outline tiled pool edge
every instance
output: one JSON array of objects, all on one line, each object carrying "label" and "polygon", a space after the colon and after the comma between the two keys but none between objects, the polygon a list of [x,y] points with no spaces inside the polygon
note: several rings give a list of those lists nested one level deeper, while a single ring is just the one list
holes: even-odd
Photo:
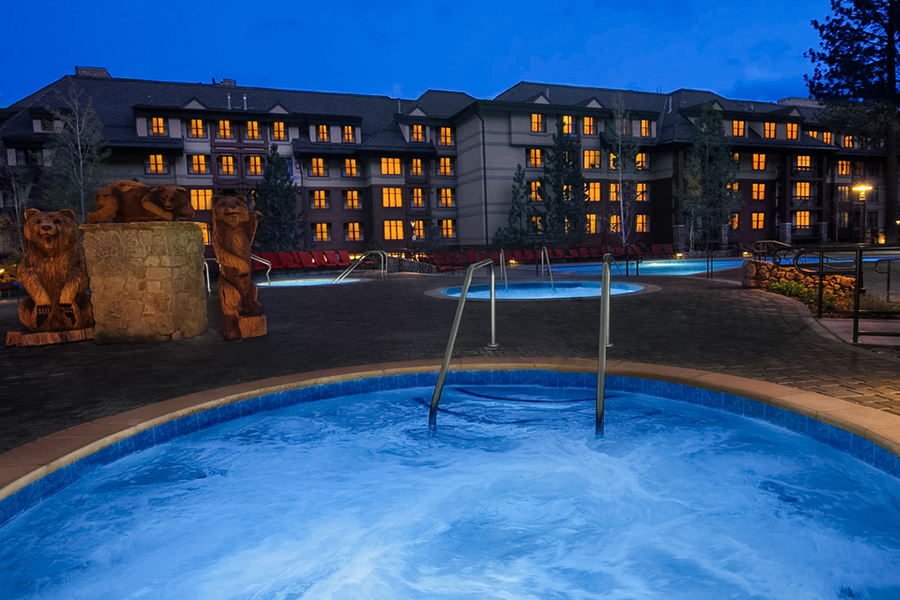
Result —
[{"label": "tiled pool edge", "polygon": [[[227,420],[282,406],[356,393],[435,384],[439,364],[431,360],[326,370],[258,381],[180,397],[65,430],[0,455],[0,524],[75,480],[85,469]],[[852,455],[895,476],[900,477],[900,416],[785,386],[703,371],[613,360],[608,365],[607,390],[661,395],[760,419],[813,438]],[[595,383],[596,360],[522,358],[497,360],[457,359],[448,378],[448,384],[512,383],[509,370],[523,371],[516,383],[547,383],[547,376],[555,376],[554,385],[592,387]],[[262,406],[261,396],[271,396],[267,406]],[[527,374],[535,369],[544,373]],[[359,380],[371,380],[361,386]]]}]

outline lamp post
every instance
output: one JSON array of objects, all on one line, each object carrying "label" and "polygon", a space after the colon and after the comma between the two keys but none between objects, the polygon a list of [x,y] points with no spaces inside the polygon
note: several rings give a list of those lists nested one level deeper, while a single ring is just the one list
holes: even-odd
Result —
[{"label": "lamp post", "polygon": [[865,239],[865,204],[866,192],[873,190],[872,186],[864,183],[860,183],[853,187],[852,190],[859,193],[860,212],[859,233],[859,242],[863,243]]}]

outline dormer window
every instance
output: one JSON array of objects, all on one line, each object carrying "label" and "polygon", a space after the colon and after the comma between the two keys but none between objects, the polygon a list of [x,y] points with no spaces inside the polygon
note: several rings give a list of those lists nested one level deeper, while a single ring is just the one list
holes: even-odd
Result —
[{"label": "dormer window", "polygon": [[595,135],[595,121],[593,117],[583,117],[583,135]]},{"label": "dormer window", "polygon": [[764,122],[764,139],[774,139],[776,136],[776,124],[773,122]]},{"label": "dormer window", "polygon": [[150,117],[150,135],[155,136],[168,136],[168,126],[167,119],[162,117]]},{"label": "dormer window", "polygon": [[454,143],[453,129],[450,127],[440,127],[439,134],[439,144],[445,146],[452,146]]},{"label": "dormer window", "polygon": [[544,119],[544,115],[537,113],[533,113],[531,116],[531,132],[538,133],[542,133],[546,132],[546,125]]},{"label": "dormer window", "polygon": [[207,136],[206,131],[205,122],[201,119],[191,119],[189,124],[188,133],[188,138],[204,138]]},{"label": "dormer window", "polygon": [[318,125],[316,129],[316,141],[321,142],[329,142],[329,129],[327,125]]},{"label": "dormer window", "polygon": [[272,139],[275,141],[286,141],[285,122],[274,122],[272,132]]},{"label": "dormer window", "polygon": [[798,140],[798,123],[787,123],[787,139],[792,140]]},{"label": "dormer window", "polygon": [[414,124],[411,128],[411,132],[410,137],[411,141],[416,142],[424,142],[424,135],[423,126],[419,124]]},{"label": "dormer window", "polygon": [[342,130],[343,138],[343,143],[355,143],[355,132],[354,127],[349,125],[345,125]]},{"label": "dormer window", "polygon": [[745,121],[741,120],[732,120],[732,135],[735,137],[743,137],[745,134]]},{"label": "dormer window", "polygon": [[573,117],[569,115],[563,115],[562,118],[562,131],[563,135],[573,135],[574,132]]},{"label": "dormer window", "polygon": [[640,122],[640,127],[641,137],[651,137],[651,124],[649,119],[642,119]]}]

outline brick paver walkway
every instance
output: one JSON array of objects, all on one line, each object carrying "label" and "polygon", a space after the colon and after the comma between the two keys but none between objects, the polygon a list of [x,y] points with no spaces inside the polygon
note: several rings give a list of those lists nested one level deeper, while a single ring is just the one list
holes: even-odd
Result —
[{"label": "brick paver walkway", "polygon": [[[91,342],[32,348],[0,348],[0,453],[70,426],[183,394],[252,380],[331,367],[442,357],[456,306],[455,301],[427,296],[426,290],[461,284],[461,276],[392,274],[386,281],[373,280],[351,285],[261,289],[260,297],[268,316],[268,336],[228,343],[219,338],[217,297],[210,298],[211,331],[179,342],[99,345]],[[696,277],[643,277],[628,280],[659,286],[658,292],[613,297],[610,358],[723,372],[801,388],[900,414],[900,358],[859,348],[821,336],[808,324],[810,314],[801,304],[772,294],[742,289],[732,273],[713,280]],[[454,355],[578,357],[596,357],[598,342],[599,300],[579,300],[498,303],[497,351],[483,350],[489,339],[488,302],[468,302]],[[19,328],[15,302],[0,302],[0,332]]]}]

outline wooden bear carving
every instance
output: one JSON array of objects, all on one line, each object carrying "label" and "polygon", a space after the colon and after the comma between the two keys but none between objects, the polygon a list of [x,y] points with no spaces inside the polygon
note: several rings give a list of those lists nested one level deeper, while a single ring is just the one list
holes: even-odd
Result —
[{"label": "wooden bear carving", "polygon": [[256,231],[258,222],[263,216],[258,212],[249,210],[247,199],[243,196],[213,196],[213,230],[212,244],[221,269],[218,284],[219,295],[224,317],[223,328],[223,336],[227,339],[237,339],[241,337],[238,324],[239,317],[257,316],[262,314],[262,309],[257,300],[258,291],[251,278],[251,247]]},{"label": "wooden bear carving", "polygon": [[94,223],[112,221],[124,223],[162,220],[171,221],[181,218],[192,218],[195,214],[187,190],[181,187],[165,185],[152,186],[132,181],[125,180],[112,183],[100,189],[96,195],[96,203],[98,210],[87,214],[87,223]]},{"label": "wooden bear carving", "polygon": [[56,212],[45,212],[35,209],[25,211],[24,233],[27,241],[27,250],[18,268],[18,277],[30,297],[20,302],[19,307],[20,320],[26,329],[33,331],[45,331],[79,329],[94,326],[94,321],[89,295],[86,291],[89,283],[83,248],[79,239],[74,212],[67,209]]}]

